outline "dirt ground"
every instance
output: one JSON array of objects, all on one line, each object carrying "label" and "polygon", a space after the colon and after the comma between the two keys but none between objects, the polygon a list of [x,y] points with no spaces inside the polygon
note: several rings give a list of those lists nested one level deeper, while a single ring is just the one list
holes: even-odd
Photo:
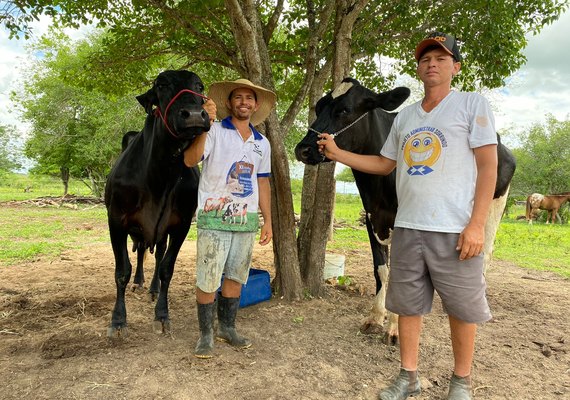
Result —
[{"label": "dirt ground", "polygon": [[[171,335],[157,335],[152,331],[153,305],[145,293],[127,292],[129,335],[126,339],[111,341],[105,336],[115,298],[113,257],[110,244],[91,244],[80,250],[69,251],[56,259],[44,258],[11,266],[0,266],[0,399],[375,399],[380,388],[390,381],[399,368],[399,348],[383,345],[379,336],[359,334],[360,321],[367,315],[373,296],[373,280],[369,248],[346,254],[345,272],[363,291],[342,290],[330,285],[325,298],[292,303],[276,298],[240,310],[237,323],[239,330],[254,341],[253,348],[238,351],[222,343],[216,343],[215,358],[201,361],[192,355],[198,334],[194,289],[195,242],[186,242],[179,257],[170,291]],[[494,316],[493,321],[480,326],[473,372],[475,399],[570,399],[570,281],[549,273],[529,272],[509,263],[495,262],[488,272],[488,295]],[[437,300],[433,313],[426,317],[421,341],[420,372],[424,389],[420,399],[444,399],[452,367],[447,320]],[[271,248],[258,247],[255,252],[253,267],[268,270],[273,277]],[[149,262],[145,273],[150,276],[152,267]]]}]

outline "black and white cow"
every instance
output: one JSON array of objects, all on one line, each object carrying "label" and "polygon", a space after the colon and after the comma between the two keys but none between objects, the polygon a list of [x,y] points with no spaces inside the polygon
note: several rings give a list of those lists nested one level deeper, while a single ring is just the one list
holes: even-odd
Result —
[{"label": "black and white cow", "polygon": [[[337,88],[319,100],[316,106],[317,118],[311,126],[308,133],[298,144],[295,149],[296,158],[307,164],[317,164],[328,160],[318,150],[317,142],[319,133],[324,132],[335,134],[335,141],[340,148],[360,154],[379,154],[388,135],[396,113],[386,112],[396,109],[407,99],[410,93],[409,89],[401,87],[390,91],[376,94],[353,79],[347,77]],[[397,209],[397,201],[395,185],[395,171],[386,176],[372,175],[352,170],[366,214],[366,225],[372,252],[376,285],[376,297],[369,316],[365,319],[361,327],[361,332],[372,333],[382,332],[386,311],[384,302],[388,276],[388,247]],[[514,158],[508,149],[499,145],[499,175],[495,196],[504,198],[498,219],[493,218],[496,226],[504,208],[508,186],[514,172]],[[390,313],[388,326],[385,332],[386,343],[396,343],[398,338],[397,323],[397,316]],[[489,248],[486,243],[485,252],[490,251],[497,227],[486,232],[486,236],[491,239]]]},{"label": "black and white cow", "polygon": [[132,267],[128,257],[127,238],[129,234],[137,246],[137,252],[142,253],[144,249],[156,250],[157,267],[151,288],[161,283],[155,310],[155,330],[162,332],[169,329],[168,290],[177,256],[189,230],[197,205],[197,191],[199,179],[199,168],[186,168],[183,163],[183,152],[197,136],[210,129],[209,115],[202,109],[204,84],[197,75],[188,71],[164,71],[158,75],[151,89],[136,98],[148,113],[142,133],[129,136],[129,141],[108,176],[105,194],[110,236],[115,259],[115,279],[117,295],[108,336],[117,337],[126,335],[127,321],[126,316],[125,291],[131,275]]}]

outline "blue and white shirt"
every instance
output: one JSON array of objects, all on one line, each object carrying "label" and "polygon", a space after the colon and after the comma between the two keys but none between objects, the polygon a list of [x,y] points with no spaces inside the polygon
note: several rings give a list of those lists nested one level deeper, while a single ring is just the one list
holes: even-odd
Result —
[{"label": "blue and white shirt", "polygon": [[271,173],[271,150],[269,141],[250,124],[252,134],[245,142],[242,137],[231,121],[231,116],[219,122],[215,122],[207,133],[202,164],[202,173],[199,185],[197,223],[198,228],[207,229],[235,231],[257,231],[259,224],[258,212],[259,202],[259,191],[257,179],[261,177],[269,177]]}]

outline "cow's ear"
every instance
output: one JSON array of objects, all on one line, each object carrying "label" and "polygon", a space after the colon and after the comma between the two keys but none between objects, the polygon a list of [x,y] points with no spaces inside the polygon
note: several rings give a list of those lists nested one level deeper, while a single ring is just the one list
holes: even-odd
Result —
[{"label": "cow's ear", "polygon": [[317,116],[320,115],[320,114],[327,104],[332,100],[332,96],[330,92],[327,95],[318,100],[315,106],[315,112]]},{"label": "cow's ear", "polygon": [[144,108],[147,114],[152,114],[153,110],[153,106],[158,106],[158,98],[153,87],[145,93],[135,97]]},{"label": "cow's ear", "polygon": [[378,94],[376,100],[378,106],[387,111],[391,111],[397,108],[409,97],[410,93],[410,89],[406,87],[398,87],[392,90]]}]

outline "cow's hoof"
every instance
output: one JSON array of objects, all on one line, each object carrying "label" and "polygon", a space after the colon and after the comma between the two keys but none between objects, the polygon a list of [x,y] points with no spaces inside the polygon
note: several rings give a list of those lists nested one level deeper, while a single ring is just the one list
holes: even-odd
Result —
[{"label": "cow's hoof", "polygon": [[151,302],[155,302],[156,301],[158,297],[158,293],[156,292],[149,291],[148,296],[149,294],[149,299]]},{"label": "cow's hoof", "polygon": [[110,326],[107,331],[107,337],[111,339],[117,339],[126,338],[128,335],[128,330],[126,326]]},{"label": "cow's hoof", "polygon": [[167,318],[166,320],[155,320],[153,323],[153,331],[157,334],[166,334],[170,333],[171,329],[170,322]]},{"label": "cow's hoof", "polygon": [[131,291],[136,293],[140,293],[142,292],[144,288],[143,284],[136,284],[132,283],[134,284],[131,287]]},{"label": "cow's hoof", "polygon": [[391,346],[395,346],[398,344],[399,340],[398,335],[392,335],[387,332],[386,332],[383,339],[383,343],[386,345]]},{"label": "cow's hoof", "polygon": [[360,332],[364,334],[382,334],[383,332],[383,326],[379,324],[370,322],[366,322],[362,324],[360,328]]}]

